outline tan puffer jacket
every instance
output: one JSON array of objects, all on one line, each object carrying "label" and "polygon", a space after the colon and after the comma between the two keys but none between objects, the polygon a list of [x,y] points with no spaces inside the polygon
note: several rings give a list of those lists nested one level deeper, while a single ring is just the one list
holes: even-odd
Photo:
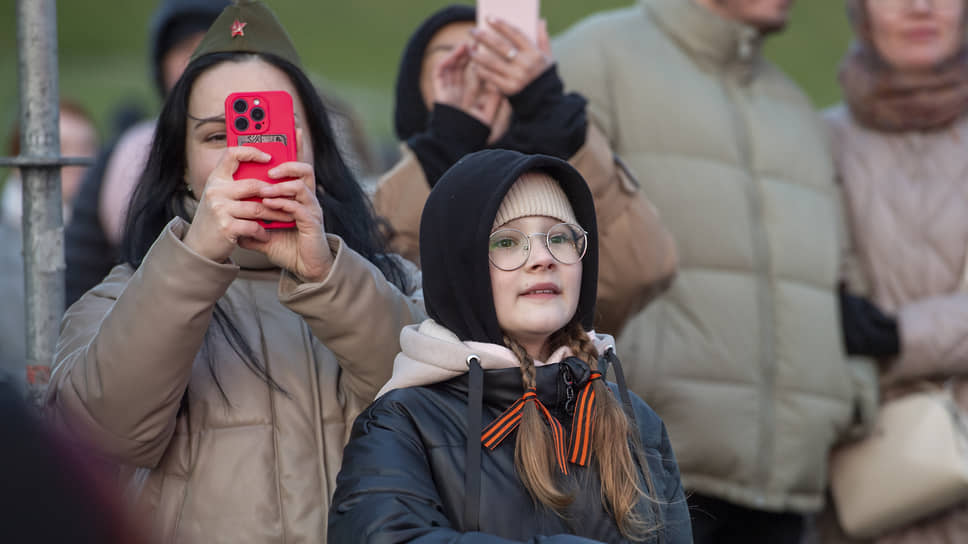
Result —
[{"label": "tan puffer jacket", "polygon": [[873,395],[859,392],[873,389],[876,378],[871,364],[849,367],[843,348],[836,291],[843,249],[842,217],[824,125],[798,87],[761,56],[756,30],[719,16],[692,0],[643,0],[639,6],[592,16],[557,39],[555,50],[566,85],[588,97],[593,117],[609,138],[614,150],[626,160],[676,240],[681,265],[674,285],[629,322],[618,340],[631,388],[654,408],[668,427],[686,489],[755,509],[806,513],[821,509],[826,483],[828,450],[853,429],[854,414],[874,414]]},{"label": "tan puffer jacket", "polygon": [[[233,264],[217,264],[194,253],[180,241],[188,224],[175,218],[157,240],[137,271],[123,264],[70,308],[63,321],[47,403],[52,419],[90,440],[105,455],[137,470],[131,485],[154,524],[159,542],[314,543],[325,541],[328,507],[351,424],[389,378],[401,328],[424,318],[421,298],[411,298],[386,282],[379,270],[332,235],[328,239],[335,258],[330,274],[322,283],[304,284],[278,269],[241,269]],[[223,308],[271,377],[285,392],[274,390],[245,366],[211,318],[216,301]],[[211,357],[223,398],[206,360]]]},{"label": "tan puffer jacket", "polygon": [[[898,316],[902,353],[894,360],[885,363],[882,381],[884,398],[896,397],[920,380],[943,380],[968,374],[968,286],[964,282],[968,237],[968,151],[968,116],[943,131],[890,134],[872,131],[858,125],[842,105],[827,112],[843,190],[849,213],[852,239],[862,275],[849,288],[867,296],[887,312]],[[882,537],[878,543],[940,544],[965,541],[968,524],[968,502],[949,513]],[[968,413],[968,380],[962,380],[957,392],[961,407]]]}]

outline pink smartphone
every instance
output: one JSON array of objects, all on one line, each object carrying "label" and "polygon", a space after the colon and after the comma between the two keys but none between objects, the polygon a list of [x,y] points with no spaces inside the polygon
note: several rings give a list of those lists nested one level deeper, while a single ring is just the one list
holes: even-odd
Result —
[{"label": "pink smartphone", "polygon": [[484,27],[488,18],[493,17],[500,18],[515,26],[525,34],[532,42],[537,44],[540,12],[539,0],[477,0],[477,23],[478,27]]},{"label": "pink smartphone", "polygon": [[[242,162],[234,175],[234,179],[259,179],[272,183],[277,183],[290,180],[269,178],[267,171],[283,163],[298,160],[292,97],[285,91],[264,91],[256,92],[231,93],[225,100],[227,146],[253,146],[271,155],[271,159],[269,163],[249,162]],[[295,222],[273,222],[257,220],[264,228],[271,229],[295,228]]]}]

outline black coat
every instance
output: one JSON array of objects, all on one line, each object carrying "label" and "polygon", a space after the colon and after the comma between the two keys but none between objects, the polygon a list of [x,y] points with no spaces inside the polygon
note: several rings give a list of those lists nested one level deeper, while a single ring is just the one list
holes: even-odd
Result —
[{"label": "black coat", "polygon": [[[518,478],[514,465],[515,437],[513,433],[493,451],[483,450],[481,463],[480,532],[467,532],[464,518],[468,374],[434,385],[393,390],[377,400],[355,422],[351,439],[344,452],[344,461],[330,510],[328,541],[333,543],[354,542],[421,542],[502,543],[523,541],[537,543],[625,542],[613,520],[601,505],[599,481],[595,470],[569,464],[569,478],[577,490],[575,503],[568,509],[572,519],[566,520],[534,502]],[[665,428],[659,417],[640,399],[633,395],[632,401],[655,491],[659,500],[664,530],[649,542],[684,543],[692,542],[690,522],[677,466]],[[537,367],[537,388],[540,401],[570,430],[572,417],[566,409],[568,395],[563,374],[566,367],[576,376],[587,375],[587,367],[572,357],[565,362]],[[519,368],[484,371],[483,423],[491,422],[523,394]],[[650,518],[648,502],[642,501],[638,510]]]}]

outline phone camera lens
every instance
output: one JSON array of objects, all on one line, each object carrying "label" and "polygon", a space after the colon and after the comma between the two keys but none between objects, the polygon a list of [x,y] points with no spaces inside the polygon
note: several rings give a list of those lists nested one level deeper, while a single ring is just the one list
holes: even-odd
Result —
[{"label": "phone camera lens", "polygon": [[248,129],[249,123],[247,119],[243,117],[240,117],[235,120],[235,126],[236,130],[240,131],[244,131]]},{"label": "phone camera lens", "polygon": [[243,99],[236,99],[233,104],[234,111],[238,113],[244,113],[248,108],[247,102]]},{"label": "phone camera lens", "polygon": [[251,112],[251,116],[254,121],[262,121],[265,117],[265,111],[261,108],[255,107]]}]

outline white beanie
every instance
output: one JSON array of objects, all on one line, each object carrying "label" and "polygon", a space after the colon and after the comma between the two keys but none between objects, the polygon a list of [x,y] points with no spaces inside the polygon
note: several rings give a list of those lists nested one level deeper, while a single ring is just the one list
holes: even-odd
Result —
[{"label": "white beanie", "polygon": [[557,219],[563,223],[578,224],[568,198],[556,180],[542,172],[527,172],[522,175],[511,187],[505,196],[495,218],[492,228],[493,230],[511,221],[522,217],[533,216],[545,216]]}]

